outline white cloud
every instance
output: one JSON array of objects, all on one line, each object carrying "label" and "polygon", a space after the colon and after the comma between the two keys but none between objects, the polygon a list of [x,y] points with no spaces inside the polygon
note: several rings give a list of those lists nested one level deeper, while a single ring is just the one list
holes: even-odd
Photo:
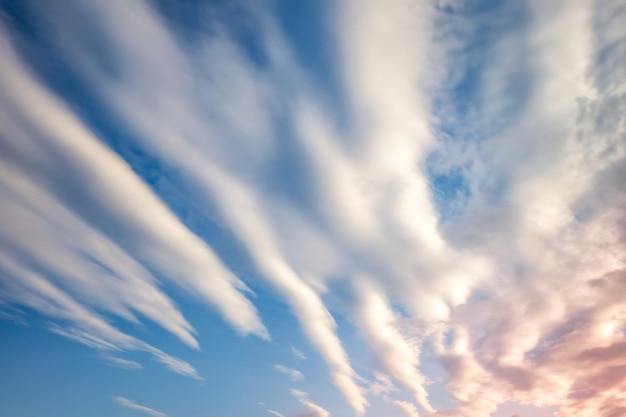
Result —
[{"label": "white cloud", "polygon": [[289,376],[292,381],[298,381],[304,379],[304,376],[300,371],[281,365],[276,364],[274,367],[276,370],[288,376]]},{"label": "white cloud", "polygon": [[245,287],[219,260],[207,245],[183,226],[119,157],[101,144],[62,103],[45,90],[29,75],[5,40],[1,44],[3,78],[0,82],[3,156],[0,190],[2,196],[3,226],[0,233],[4,297],[17,304],[27,305],[43,313],[74,322],[78,329],[57,332],[89,344],[94,342],[150,351],[155,358],[178,372],[198,377],[190,365],[117,331],[91,311],[91,306],[137,323],[135,312],[144,315],[174,334],[191,347],[198,348],[193,329],[173,303],[159,288],[158,282],[148,269],[155,271],[192,294],[214,305],[238,331],[268,337],[254,306],[237,290]]},{"label": "white cloud", "polygon": [[406,401],[400,401],[398,400],[393,402],[395,405],[399,407],[404,414],[408,417],[419,417],[419,414],[414,404],[411,403]]},{"label": "white cloud", "polygon": [[200,379],[195,369],[185,361],[175,358],[156,348],[134,337],[128,335],[115,328],[99,316],[79,304],[44,278],[26,268],[17,261],[8,258],[0,253],[0,260],[3,270],[10,276],[20,278],[13,281],[4,281],[5,295],[8,299],[33,309],[47,316],[72,323],[71,325],[64,327],[56,325],[51,326],[51,330],[56,333],[98,350],[116,352],[124,350],[149,352],[157,362],[161,362],[173,371],[196,379]]},{"label": "white cloud", "polygon": [[[204,37],[190,55],[146,3],[121,1],[80,3],[63,0],[68,10],[42,12],[51,24],[50,35],[108,110],[138,137],[138,143],[185,177],[195,204],[235,234],[265,280],[289,306],[307,338],[328,364],[333,381],[356,411],[362,413],[368,402],[336,329],[335,310],[352,316],[381,370],[408,389],[422,407],[431,412],[425,380],[419,369],[421,341],[431,344],[451,376],[447,384],[460,408],[432,415],[484,416],[506,401],[560,406],[562,417],[608,415],[622,411],[624,384],[619,361],[626,315],[623,308],[626,205],[622,184],[625,173],[624,29],[619,1],[519,1],[479,14],[463,2],[343,1],[334,5],[337,72],[342,73],[344,106],[340,118],[290,56],[288,44],[268,16],[261,16],[260,42],[270,61],[261,70],[225,35]],[[24,280],[7,283],[2,297],[72,323],[52,330],[102,350],[143,350],[180,372],[194,374],[185,364],[163,356],[111,327],[95,310],[137,321],[136,313],[152,319],[191,346],[197,346],[194,330],[148,271],[156,271],[215,306],[242,333],[267,335],[254,308],[237,290],[246,290],[201,241],[181,226],[136,177],[61,106],[17,75],[10,54],[2,94],[3,123],[16,137],[2,146],[21,158],[3,167],[3,210],[13,216],[0,238],[12,243],[1,264]],[[455,203],[454,219],[437,212],[427,169],[442,175],[457,171],[468,191]],[[71,21],[93,22],[93,35],[113,50],[111,75]],[[47,282],[22,259],[25,255],[36,258],[43,269],[68,278]],[[394,384],[381,376],[368,391],[388,398]],[[75,255],[76,247],[85,248],[108,269],[104,272]],[[71,184],[90,206],[84,207],[63,193],[58,184]],[[474,95],[461,95],[463,77],[475,71]],[[291,391],[311,412],[327,416],[300,391]],[[37,148],[42,144],[64,158],[65,166]],[[350,290],[349,301],[330,291],[337,284]],[[274,120],[289,120],[290,135],[282,135]],[[150,203],[150,209],[132,205],[137,194]],[[119,278],[114,285],[102,285],[110,270]],[[417,412],[410,403],[396,402],[409,415]],[[60,250],[51,236],[67,236]],[[66,168],[85,183],[63,177]],[[44,204],[52,208],[44,215],[36,209]],[[125,185],[123,190],[110,189],[112,182]],[[88,208],[103,210],[96,219]],[[475,51],[478,38],[485,56]],[[17,224],[31,227],[18,234]],[[411,325],[399,328],[399,317]],[[28,104],[43,103],[33,111]]]},{"label": "white cloud", "polygon": [[292,395],[296,397],[302,405],[303,405],[312,413],[312,417],[329,417],[332,415],[328,411],[317,404],[311,401],[306,393],[302,391],[294,389],[291,389],[290,391]]},{"label": "white cloud", "polygon": [[274,410],[268,409],[267,411],[271,414],[272,414],[277,417],[285,417],[284,415]]},{"label": "white cloud", "polygon": [[359,280],[359,288],[356,290],[360,297],[359,305],[357,309],[356,319],[366,338],[375,353],[377,361],[383,369],[386,372],[403,385],[411,392],[418,403],[428,412],[434,411],[428,400],[428,395],[425,388],[425,379],[418,370],[419,360],[419,350],[407,341],[398,330],[397,320],[384,295],[364,279]]},{"label": "white cloud", "polygon": [[381,396],[385,401],[390,401],[389,394],[398,390],[393,384],[390,378],[386,375],[375,372],[376,379],[369,384],[368,389],[368,393],[377,396]]},{"label": "white cloud", "polygon": [[307,358],[307,356],[301,351],[294,347],[292,347],[291,350],[292,354],[297,358],[301,360],[306,360]]},{"label": "white cloud", "polygon": [[[466,416],[481,416],[495,410],[499,403],[511,399],[539,406],[560,405],[559,417],[618,413],[623,404],[614,393],[623,388],[623,380],[611,377],[610,364],[592,360],[583,367],[580,362],[585,353],[615,345],[621,336],[614,331],[623,325],[620,307],[606,290],[617,286],[624,267],[622,253],[625,243],[614,231],[621,227],[623,193],[612,187],[611,177],[623,170],[624,160],[622,101],[610,91],[597,90],[588,74],[595,73],[594,56],[602,46],[593,30],[594,15],[603,15],[607,9],[582,2],[532,2],[530,12],[536,17],[526,39],[532,54],[528,60],[536,76],[531,80],[532,90],[525,109],[517,122],[487,140],[471,154],[473,167],[466,174],[472,188],[472,200],[460,221],[449,224],[447,235],[457,246],[482,253],[493,260],[499,273],[492,286],[484,287],[484,300],[469,304],[455,313],[454,342],[448,345],[441,339],[442,358],[451,372],[450,387]],[[494,187],[493,179],[501,180],[500,189]],[[568,27],[578,27],[576,34],[566,31]],[[491,65],[507,65],[506,58]],[[599,197],[599,189],[606,189],[605,197]],[[513,55],[521,50],[508,50]]]},{"label": "white cloud", "polygon": [[[208,62],[215,62],[213,54],[218,54],[225,69],[199,66],[196,90],[191,88],[180,75],[195,71],[149,8],[139,4],[131,6],[124,2],[118,4],[108,3],[83,5],[96,8],[101,20],[97,26],[105,31],[93,36],[105,36],[118,52],[120,77],[113,79],[106,77],[92,61],[91,50],[85,50],[80,38],[71,34],[72,26],[62,22],[69,16],[52,16],[59,34],[66,33],[72,41],[63,45],[85,74],[121,118],[136,131],[145,145],[182,171],[196,185],[203,204],[215,204],[222,219],[246,246],[249,253],[267,280],[287,302],[300,323],[302,329],[329,365],[333,381],[356,410],[363,412],[367,403],[361,388],[355,382],[355,373],[335,332],[335,321],[314,289],[300,277],[281,252],[277,234],[272,228],[273,222],[267,210],[274,205],[262,197],[263,192],[246,183],[254,177],[253,171],[262,168],[268,161],[260,157],[267,154],[271,141],[258,139],[272,133],[260,126],[237,133],[243,147],[250,150],[249,159],[237,149],[237,145],[227,146],[233,139],[215,143],[220,152],[213,152],[210,141],[224,140],[224,134],[238,128],[229,124],[230,116],[219,117],[220,122],[212,124],[204,115],[208,108],[218,112],[232,104],[234,109],[248,99],[259,101],[253,110],[262,114],[245,115],[250,122],[267,118],[264,89],[254,90],[264,80],[250,68],[242,67],[242,58],[235,47],[226,40],[209,40],[202,52]],[[250,311],[238,307],[228,297],[220,297],[216,302],[229,306],[229,311]],[[154,85],[160,85],[159,94],[167,98],[167,106],[154,97]],[[252,97],[244,98],[232,93],[241,90]],[[237,163],[237,170],[227,165],[232,157]],[[252,325],[252,317],[246,316],[244,325]],[[230,84],[229,88],[222,92],[222,83]],[[173,107],[184,110],[178,112],[169,111]],[[212,96],[211,104],[203,101]],[[211,107],[218,98],[219,106]],[[127,42],[126,36],[133,38],[133,42]],[[81,7],[73,11],[80,14]]]},{"label": "white cloud", "polygon": [[135,410],[144,412],[151,415],[155,417],[167,417],[168,415],[159,411],[150,408],[145,406],[141,405],[135,403],[130,400],[123,397],[116,397],[115,400],[119,405]]},{"label": "white cloud", "polygon": [[114,366],[127,369],[142,369],[143,367],[141,364],[135,361],[121,358],[115,356],[110,354],[101,354],[101,358],[106,362]]}]

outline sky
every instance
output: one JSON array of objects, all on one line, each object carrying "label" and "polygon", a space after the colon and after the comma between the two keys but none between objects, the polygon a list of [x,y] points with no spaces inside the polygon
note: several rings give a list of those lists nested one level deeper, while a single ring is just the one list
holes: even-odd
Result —
[{"label": "sky", "polygon": [[0,0],[0,417],[550,417],[626,417],[626,25],[625,0]]}]

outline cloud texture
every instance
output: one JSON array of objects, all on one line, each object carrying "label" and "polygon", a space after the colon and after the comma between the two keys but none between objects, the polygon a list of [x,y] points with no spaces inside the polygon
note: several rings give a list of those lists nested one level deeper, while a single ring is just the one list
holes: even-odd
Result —
[{"label": "cloud texture", "polygon": [[115,400],[119,405],[135,410],[144,412],[151,415],[155,417],[167,417],[167,414],[161,412],[142,405],[137,404],[123,397],[116,397]]},{"label": "cloud texture", "polygon": [[[6,24],[0,36],[0,194],[0,300],[34,310],[53,321],[49,330],[99,350],[116,366],[139,369],[141,364],[118,357],[125,351],[144,351],[173,371],[200,379],[191,364],[116,328],[112,317],[136,323],[148,318],[193,349],[199,349],[196,330],[164,288],[168,284],[209,306],[240,334],[271,338],[253,302],[252,285],[267,288],[288,307],[310,344],[326,364],[330,379],[356,414],[366,414],[370,395],[382,394],[406,415],[485,417],[509,400],[540,407],[557,406],[559,417],[620,416],[626,409],[626,306],[626,158],[626,31],[620,23],[626,10],[618,0],[502,2],[488,9],[483,2],[341,1],[328,6],[328,34],[336,48],[328,48],[338,91],[326,92],[300,59],[277,20],[262,7],[243,7],[252,20],[263,62],[253,59],[233,28],[208,18],[189,42],[152,3],[135,0],[91,1],[59,0],[56,8],[28,2],[67,74],[84,86],[101,111],[127,132],[127,140],[160,162],[175,193],[146,182],[131,156],[114,152],[114,139],[102,134],[52,86],[44,83],[17,50],[19,35]],[[199,232],[181,218],[181,205],[233,234],[241,255],[258,271],[259,281],[243,283],[226,257],[218,256],[219,239]],[[354,325],[372,359],[372,367],[359,376],[337,329],[337,314]],[[446,370],[445,384],[457,406],[437,411],[422,366],[425,351]],[[310,401],[303,391],[290,392],[314,416],[329,417],[331,412]],[[304,378],[300,371],[278,364],[275,368],[295,381]],[[119,404],[159,416],[165,415],[118,397]],[[414,402],[397,397],[394,383],[406,390]]]}]

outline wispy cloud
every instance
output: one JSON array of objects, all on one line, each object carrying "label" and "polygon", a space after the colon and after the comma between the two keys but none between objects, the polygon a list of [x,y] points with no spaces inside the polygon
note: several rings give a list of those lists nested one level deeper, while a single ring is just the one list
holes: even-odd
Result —
[{"label": "wispy cloud", "polygon": [[[357,414],[366,412],[368,392],[390,402],[395,383],[407,389],[425,413],[485,417],[505,401],[560,408],[560,417],[618,415],[626,406],[621,394],[626,388],[620,356],[623,352],[626,200],[622,182],[626,174],[625,115],[626,95],[624,10],[619,0],[475,3],[396,0],[385,2],[344,0],[331,4],[334,72],[338,73],[340,104],[330,101],[293,56],[291,44],[271,15],[255,10],[263,64],[253,61],[228,30],[199,32],[191,49],[146,1],[79,2],[62,0],[56,9],[35,4],[52,43],[99,104],[129,132],[133,142],[177,173],[172,183],[186,186],[185,202],[232,233],[265,282],[288,305],[312,347],[327,364],[333,382]],[[6,302],[31,308],[55,320],[50,330],[114,356],[125,350],[140,350],[179,373],[199,377],[191,365],[114,328],[108,316],[136,323],[143,317],[155,322],[192,348],[199,348],[195,329],[160,285],[161,278],[214,307],[238,332],[270,338],[254,306],[245,296],[249,289],[211,249],[213,236],[203,240],[189,231],[120,156],[111,151],[72,110],[26,71],[6,40],[1,42],[0,86],[1,160],[0,294]],[[357,326],[382,375],[365,390],[337,331],[336,314],[345,314]],[[436,413],[421,369],[422,343],[432,347],[449,374],[447,385],[459,408]],[[90,36],[112,51],[106,64],[75,21],[90,25]],[[291,392],[313,415],[330,416],[302,391]],[[408,417],[419,411],[407,401],[394,401]],[[302,374],[279,364],[276,368],[296,381]]]},{"label": "wispy cloud", "polygon": [[[124,349],[146,345],[117,331],[89,309],[95,307],[134,322],[138,321],[133,310],[152,320],[177,336],[188,345],[198,348],[193,329],[166,294],[159,289],[157,280],[144,265],[197,296],[216,306],[238,331],[268,337],[254,306],[237,290],[244,285],[228,271],[205,243],[186,229],[121,159],[98,141],[93,135],[61,102],[39,85],[23,66],[3,37],[1,45],[3,77],[0,83],[3,132],[3,173],[0,187],[3,215],[1,265],[3,270],[5,297],[14,302],[34,308],[43,313],[74,322],[80,329],[69,331],[86,342],[88,334]],[[188,366],[174,366],[175,361],[157,349],[147,348],[160,361],[187,374],[194,374]]]},{"label": "wispy cloud", "polygon": [[305,392],[295,389],[291,389],[290,391],[292,395],[296,397],[300,403],[306,407],[310,412],[312,417],[329,417],[332,415],[328,411],[310,400]]},{"label": "wispy cloud", "polygon": [[381,396],[384,400],[389,401],[390,399],[389,395],[393,392],[398,391],[391,380],[391,378],[386,375],[375,372],[376,379],[369,384],[368,389],[368,393],[375,396]]},{"label": "wispy cloud", "polygon": [[301,351],[294,347],[292,347],[291,350],[292,354],[297,358],[301,360],[306,360],[307,358],[307,356]]},{"label": "wispy cloud", "polygon": [[[447,347],[441,346],[444,360],[451,372],[451,387],[465,415],[479,415],[494,411],[502,396],[537,405],[559,405],[561,416],[592,415],[615,412],[624,404],[612,393],[622,388],[623,381],[610,377],[610,365],[598,361],[590,368],[583,369],[574,358],[595,347],[614,345],[622,336],[614,326],[624,326],[615,314],[620,309],[604,289],[595,288],[592,282],[617,284],[624,268],[622,259],[615,255],[623,250],[624,240],[607,231],[621,228],[623,194],[616,193],[609,178],[623,169],[625,148],[615,140],[623,131],[618,122],[623,116],[616,116],[601,103],[611,102],[613,110],[623,106],[612,90],[595,89],[602,84],[589,79],[589,73],[606,75],[606,68],[594,68],[594,55],[602,46],[602,29],[593,22],[610,9],[609,2],[596,9],[586,3],[553,2],[550,7],[531,1],[528,12],[536,16],[525,39],[532,51],[527,62],[533,66],[536,77],[528,81],[533,89],[517,122],[476,148],[467,176],[473,195],[469,206],[459,222],[451,223],[447,232],[456,245],[484,253],[496,263],[500,278],[489,287],[491,297],[483,302],[470,304],[455,314],[454,342]],[[607,187],[602,211],[594,211],[599,183]],[[592,381],[603,386],[597,390],[585,391]],[[579,27],[575,35],[566,34],[565,27]],[[601,128],[596,116],[611,122]],[[609,79],[624,79],[613,72]],[[508,63],[496,63],[502,70]]]},{"label": "wispy cloud", "polygon": [[115,400],[118,404],[124,407],[139,411],[149,414],[155,417],[168,417],[168,415],[159,411],[153,409],[142,405],[137,404],[126,398],[122,397],[116,397]]},{"label": "wispy cloud", "polygon": [[101,356],[105,362],[117,367],[128,369],[140,369],[144,367],[141,364],[135,361],[121,358],[110,354],[102,354]]},{"label": "wispy cloud", "polygon": [[284,374],[290,376],[291,380],[296,381],[304,379],[304,375],[299,371],[295,369],[289,368],[285,366],[281,365],[275,365],[274,368],[278,371]]},{"label": "wispy cloud", "polygon": [[374,351],[377,359],[384,371],[409,389],[419,404],[428,412],[434,411],[428,400],[428,395],[425,388],[425,378],[418,372],[419,358],[419,350],[408,342],[398,330],[397,321],[395,316],[384,296],[372,286],[368,284],[366,279],[361,279],[357,292],[361,295],[357,315],[357,319],[370,345]]},{"label": "wispy cloud", "polygon": [[408,417],[419,417],[419,414],[414,404],[411,403],[406,401],[394,401],[393,403]]},{"label": "wispy cloud", "polygon": [[[72,33],[73,27],[64,22],[68,15],[50,15],[57,34],[67,34],[73,42],[62,46],[111,107],[137,134],[144,145],[181,170],[197,188],[202,204],[217,204],[218,214],[245,245],[250,255],[269,282],[289,304],[302,329],[329,365],[333,381],[356,410],[363,413],[367,402],[360,387],[355,383],[355,374],[335,330],[336,323],[316,291],[295,270],[283,254],[277,232],[279,221],[274,210],[268,211],[278,202],[262,197],[262,184],[248,183],[250,170],[267,168],[272,162],[266,157],[273,148],[272,135],[265,123],[268,106],[264,105],[266,89],[260,74],[243,59],[236,46],[227,39],[208,39],[201,62],[220,62],[222,68],[200,65],[197,69],[177,47],[169,32],[146,4],[130,8],[125,2],[84,4],[85,9],[93,9],[101,22],[96,26],[103,31],[93,35],[107,38],[118,52],[120,77],[110,78],[90,59],[97,59],[90,48]],[[218,297],[214,301],[230,312],[238,312],[238,320],[243,321],[242,313],[253,312],[236,298]],[[143,83],[150,78],[150,85],[160,85],[160,94],[167,97],[168,102],[184,110],[176,117],[152,97],[154,90]],[[222,114],[230,108],[251,109],[246,119],[260,122],[251,129],[241,130],[241,123],[230,114]],[[223,153],[214,152],[200,138],[217,141],[222,138],[234,128],[239,145],[232,141],[214,143]],[[180,75],[198,71],[198,88],[190,89]],[[222,116],[214,124],[204,116],[208,107]],[[251,321],[256,316],[246,316],[244,325],[255,327],[260,334],[261,329]],[[205,283],[205,292],[209,290],[215,295],[216,285]],[[149,59],[142,59],[139,51],[149,52]],[[268,40],[274,49],[279,41],[273,38]],[[252,108],[244,104],[250,101],[258,103]],[[132,44],[124,40],[129,35],[135,40]],[[75,13],[84,12],[82,5]],[[226,271],[222,271],[217,277],[225,276]],[[240,96],[233,91],[241,91],[244,96]],[[241,149],[254,150],[242,153]],[[238,109],[237,116],[244,114]],[[227,275],[232,282],[236,279]]]}]

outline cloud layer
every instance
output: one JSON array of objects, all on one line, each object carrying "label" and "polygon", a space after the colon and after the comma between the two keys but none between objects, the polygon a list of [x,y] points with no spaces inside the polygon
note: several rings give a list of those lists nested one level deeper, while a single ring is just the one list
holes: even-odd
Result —
[{"label": "cloud layer", "polygon": [[[625,12],[619,1],[527,1],[486,6],[485,2],[342,1],[329,6],[329,35],[337,46],[323,51],[332,56],[339,91],[324,91],[298,57],[276,18],[261,7],[248,9],[264,60],[256,61],[227,24],[208,20],[189,43],[151,4],[141,1],[60,2],[56,9],[29,2],[67,74],[80,82],[101,110],[129,134],[125,139],[163,163],[163,173],[180,194],[169,194],[145,182],[134,159],[111,150],[113,139],[101,134],[53,88],[40,80],[15,52],[18,35],[5,28],[0,43],[0,135],[1,157],[0,300],[29,308],[53,320],[50,330],[99,350],[116,365],[136,369],[141,364],[118,357],[125,351],[143,350],[175,372],[201,378],[192,365],[114,327],[112,318],[153,321],[195,350],[199,348],[196,331],[164,287],[170,284],[208,305],[240,334],[270,337],[252,300],[250,286],[264,286],[289,307],[305,337],[327,365],[330,379],[356,413],[365,414],[372,395],[381,395],[407,415],[484,417],[508,400],[541,407],[558,406],[560,417],[617,416],[624,413],[626,334],[626,194],[622,185],[626,170],[626,34],[619,22]],[[252,264],[262,281],[244,283],[218,254],[219,238],[195,232],[179,218],[181,205],[233,234],[239,246],[239,256]],[[432,352],[447,371],[446,386],[458,406],[437,412],[422,367],[424,351]],[[337,314],[353,323],[373,360],[372,368],[359,375],[337,330]],[[331,416],[300,390],[291,393],[314,416]],[[275,368],[295,381],[304,378],[300,371],[278,364]],[[158,415],[164,415],[121,398],[119,404]],[[396,396],[395,383],[407,391],[414,402]]]}]

